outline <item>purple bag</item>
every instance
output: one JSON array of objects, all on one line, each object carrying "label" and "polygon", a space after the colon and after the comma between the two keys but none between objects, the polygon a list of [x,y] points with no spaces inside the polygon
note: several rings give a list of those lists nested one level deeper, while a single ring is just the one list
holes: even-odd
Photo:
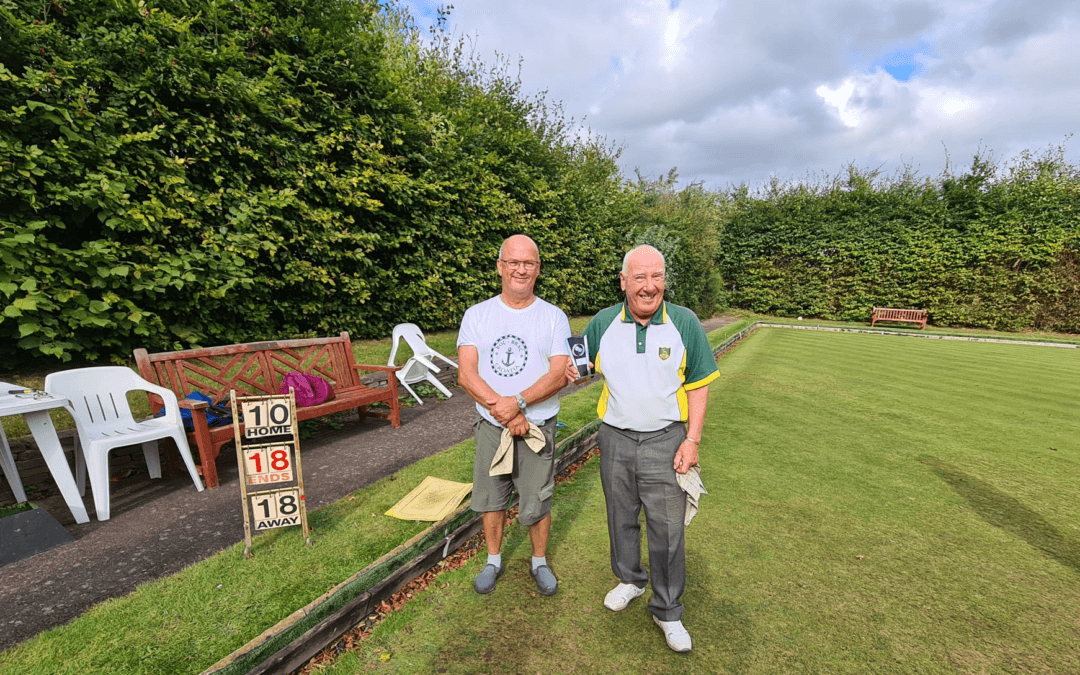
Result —
[{"label": "purple bag", "polygon": [[285,374],[280,388],[279,393],[288,395],[290,386],[294,389],[297,407],[308,407],[322,403],[333,398],[333,391],[331,386],[324,378],[314,375],[291,372]]}]

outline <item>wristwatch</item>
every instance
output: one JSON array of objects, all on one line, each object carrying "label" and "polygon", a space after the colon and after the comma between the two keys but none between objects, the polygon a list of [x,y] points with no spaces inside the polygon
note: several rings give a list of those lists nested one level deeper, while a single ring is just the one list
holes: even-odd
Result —
[{"label": "wristwatch", "polygon": [[519,393],[516,397],[517,404],[520,410],[524,413],[527,407],[527,403],[523,396],[522,397]]}]

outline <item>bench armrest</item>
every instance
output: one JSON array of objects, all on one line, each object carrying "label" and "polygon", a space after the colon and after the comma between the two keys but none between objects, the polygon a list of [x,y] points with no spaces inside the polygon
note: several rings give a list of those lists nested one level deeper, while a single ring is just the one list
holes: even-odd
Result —
[{"label": "bench armrest", "polygon": [[395,372],[400,370],[400,367],[383,366],[363,364],[353,364],[351,368],[358,370],[388,372]]},{"label": "bench armrest", "polygon": [[180,408],[195,410],[206,408],[210,405],[208,402],[182,398],[177,401]]}]

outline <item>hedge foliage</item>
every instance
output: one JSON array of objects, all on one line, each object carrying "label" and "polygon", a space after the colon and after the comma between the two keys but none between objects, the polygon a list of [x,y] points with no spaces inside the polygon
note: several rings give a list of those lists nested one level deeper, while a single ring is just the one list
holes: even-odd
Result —
[{"label": "hedge foliage", "polygon": [[889,179],[853,168],[836,179],[711,192],[698,185],[676,188],[677,174],[625,183],[617,165],[619,150],[579,127],[543,94],[527,96],[505,60],[486,65],[438,28],[424,41],[404,9],[372,0],[94,0],[65,6],[57,0],[0,0],[0,363],[128,357],[135,346],[156,350],[348,331],[359,337],[385,336],[396,322],[412,321],[432,330],[456,326],[466,307],[499,291],[494,263],[502,239],[520,231],[538,240],[544,265],[537,293],[573,314],[591,313],[620,299],[617,273],[625,250],[634,243],[655,244],[668,257],[669,299],[706,316],[727,304],[767,313],[865,321],[872,306],[922,307],[937,324],[1080,332],[1080,237],[1077,224],[1080,171],[1065,162],[1063,150],[1023,156],[1003,168],[979,156],[965,172],[929,180],[906,173]]},{"label": "hedge foliage", "polygon": [[709,317],[724,304],[722,285],[716,262],[720,254],[720,239],[726,212],[723,196],[706,190],[699,183],[692,184],[680,190],[676,188],[678,171],[674,168],[665,176],[654,180],[638,175],[636,184],[628,186],[635,200],[636,222],[632,234],[635,244],[651,244],[664,254],[666,266],[666,298],[670,301],[690,308],[702,317]]},{"label": "hedge foliage", "polygon": [[523,95],[503,63],[489,68],[464,56],[459,45],[438,33],[435,49],[424,49],[406,14],[371,0],[240,0],[91,1],[66,5],[54,0],[0,0],[0,333],[0,356],[124,357],[137,345],[156,350],[347,330],[358,336],[384,335],[395,322],[413,321],[432,329],[455,325],[467,305],[498,290],[494,264],[501,239],[524,230],[539,241],[544,259],[543,292],[570,312],[582,312],[615,299],[613,283],[630,218],[613,148],[597,140],[580,140],[557,106]]},{"label": "hedge foliage", "polygon": [[867,320],[873,306],[928,309],[932,324],[1012,330],[1033,329],[1080,333],[1080,170],[1065,161],[1063,149],[1057,148],[1038,156],[1027,152],[1002,167],[987,157],[975,156],[970,167],[958,175],[948,171],[937,179],[920,179],[908,172],[889,179],[853,168],[833,182],[774,184],[758,195],[744,188],[730,192],[718,262],[731,304],[758,312],[790,316],[802,315],[841,320]]}]

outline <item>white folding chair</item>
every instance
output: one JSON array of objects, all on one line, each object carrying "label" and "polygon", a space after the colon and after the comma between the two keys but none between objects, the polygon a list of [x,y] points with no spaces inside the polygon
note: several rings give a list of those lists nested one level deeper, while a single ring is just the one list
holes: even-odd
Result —
[{"label": "white folding chair", "polygon": [[[148,382],[126,367],[106,366],[61,371],[47,375],[44,387],[49,394],[70,399],[69,411],[75,419],[81,451],[76,451],[76,480],[81,493],[85,495],[85,479],[88,471],[98,520],[103,521],[110,518],[108,452],[114,448],[141,444],[151,478],[161,478],[161,471],[157,443],[160,438],[173,438],[198,490],[202,492],[203,486],[195,467],[182,423],[176,395],[170,390]],[[136,423],[129,408],[126,393],[133,390],[143,390],[163,398],[165,415]]]},{"label": "white folding chair", "polygon": [[388,366],[394,366],[396,353],[402,339],[409,346],[413,354],[397,374],[398,382],[422,405],[423,401],[409,385],[425,381],[434,386],[448,398],[452,396],[451,392],[435,377],[434,373],[440,372],[440,368],[434,363],[433,358],[441,359],[454,368],[459,367],[455,362],[428,346],[419,327],[414,324],[407,323],[395,326],[392,336],[392,349],[388,362]]}]

